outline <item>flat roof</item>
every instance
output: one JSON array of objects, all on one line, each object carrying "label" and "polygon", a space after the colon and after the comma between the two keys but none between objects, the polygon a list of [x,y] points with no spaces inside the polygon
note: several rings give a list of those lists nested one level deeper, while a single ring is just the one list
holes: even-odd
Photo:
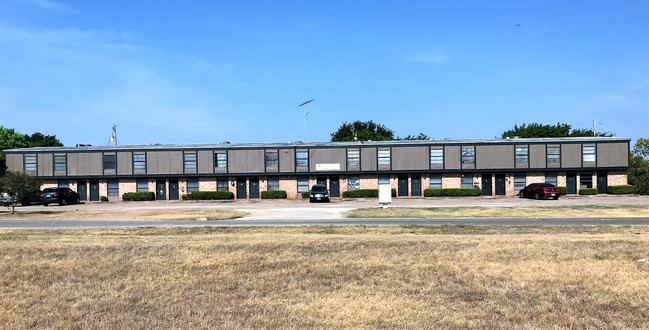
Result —
[{"label": "flat roof", "polygon": [[382,146],[415,145],[436,145],[463,144],[467,145],[478,144],[519,144],[562,143],[605,142],[630,142],[631,138],[615,137],[565,137],[561,138],[519,138],[497,139],[445,139],[368,141],[332,142],[300,142],[300,141],[280,143],[242,143],[238,144],[230,143],[200,144],[156,144],[134,145],[100,146],[83,145],[70,147],[66,146],[62,147],[41,147],[10,149],[4,150],[5,153],[46,152],[89,151],[117,151],[140,150],[166,150],[171,149],[175,150],[182,149],[239,149],[262,148],[304,148],[337,147]]}]

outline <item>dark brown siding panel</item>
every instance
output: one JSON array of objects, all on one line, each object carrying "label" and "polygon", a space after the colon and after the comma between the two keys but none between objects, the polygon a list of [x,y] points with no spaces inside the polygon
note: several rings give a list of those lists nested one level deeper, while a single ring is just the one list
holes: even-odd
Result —
[{"label": "dark brown siding panel", "polygon": [[209,174],[214,173],[214,154],[212,150],[207,151],[203,150],[197,152],[197,161],[198,173],[205,174]]},{"label": "dark brown siding panel", "polygon": [[68,153],[67,156],[67,173],[69,176],[73,176],[84,175],[85,173],[80,172],[79,169],[79,161],[78,163],[79,154],[77,153]]},{"label": "dark brown siding panel", "polygon": [[581,167],[581,148],[582,148],[581,144],[563,144],[561,150],[561,163],[563,168],[576,168]]},{"label": "dark brown siding panel", "polygon": [[133,161],[132,152],[118,152],[117,155],[117,166],[118,174],[121,175],[132,175],[133,170],[133,166],[132,159]]},{"label": "dark brown siding panel", "polygon": [[546,150],[545,145],[529,145],[529,154],[530,168],[546,168]]},{"label": "dark brown siding panel", "polygon": [[146,161],[147,170],[147,174],[153,175],[158,174],[158,152],[148,152],[146,153],[146,157],[147,163]]},{"label": "dark brown siding panel", "polygon": [[279,167],[280,167],[279,171],[284,173],[289,172],[294,172],[295,170],[295,154],[293,149],[279,149]]},{"label": "dark brown siding panel", "polygon": [[476,169],[513,169],[515,160],[515,145],[492,145],[490,146],[476,146]]},{"label": "dark brown siding panel", "polygon": [[461,146],[444,146],[444,159],[445,169],[460,169],[461,155]]},{"label": "dark brown siding panel", "polygon": [[428,146],[424,146],[420,147],[392,147],[392,170],[420,170],[424,171],[429,169],[429,156],[428,152],[429,148]]},{"label": "dark brown siding panel", "polygon": [[597,167],[624,167],[629,166],[628,159],[629,161],[629,155],[628,144],[624,143],[597,143]]},{"label": "dark brown siding panel", "polygon": [[360,157],[361,165],[361,171],[377,171],[377,148],[361,148],[361,153]]},{"label": "dark brown siding panel", "polygon": [[173,174],[181,174],[183,173],[184,163],[183,151],[172,151],[168,153],[169,161],[169,165],[168,172],[166,173]]},{"label": "dark brown siding panel", "polygon": [[239,173],[263,173],[265,164],[264,163],[264,149],[258,150],[232,150],[229,152],[228,163],[229,172],[234,174]]}]

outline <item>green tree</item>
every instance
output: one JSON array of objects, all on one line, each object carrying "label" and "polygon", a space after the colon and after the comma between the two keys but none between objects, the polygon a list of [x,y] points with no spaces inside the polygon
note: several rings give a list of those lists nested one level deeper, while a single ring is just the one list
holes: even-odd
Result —
[{"label": "green tree", "polygon": [[636,141],[633,149],[628,173],[629,177],[629,183],[635,187],[637,193],[644,195],[649,195],[649,139],[645,138],[641,138]]},{"label": "green tree", "polygon": [[39,132],[35,132],[31,136],[26,134],[24,135],[26,140],[28,141],[30,147],[50,147],[63,146],[63,144],[57,139],[55,135],[49,136],[51,135],[45,135]]},{"label": "green tree", "polygon": [[430,140],[430,137],[422,132],[421,132],[417,135],[409,135],[403,138],[402,140]]},{"label": "green tree", "polygon": [[0,176],[4,175],[6,170],[6,159],[5,155],[4,150],[9,149],[30,147],[29,142],[25,138],[25,136],[17,132],[13,129],[7,128],[0,126]]},{"label": "green tree", "polygon": [[614,136],[614,134],[608,132],[604,132],[595,134],[591,129],[573,129],[570,124],[560,123],[553,125],[535,123],[527,124],[524,123],[520,126],[514,124],[514,128],[506,131],[501,134],[501,138],[511,138],[515,137],[526,138],[562,137],[577,137],[600,136]]},{"label": "green tree", "polygon": [[394,140],[394,132],[384,125],[375,123],[372,121],[355,121],[352,123],[345,122],[339,127],[337,131],[331,134],[331,142],[356,141],[377,141]]},{"label": "green tree", "polygon": [[24,199],[33,194],[38,192],[40,186],[40,182],[23,173],[11,172],[7,172],[4,177],[0,178],[0,194],[2,192],[3,202],[10,210],[13,215],[15,212],[15,206],[20,203]]}]

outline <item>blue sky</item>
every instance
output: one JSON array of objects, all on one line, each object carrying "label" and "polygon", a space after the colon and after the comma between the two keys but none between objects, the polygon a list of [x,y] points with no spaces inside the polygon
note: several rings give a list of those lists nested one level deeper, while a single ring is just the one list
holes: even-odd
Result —
[{"label": "blue sky", "polygon": [[[260,1],[92,1],[0,0],[0,125],[25,133],[40,132],[58,137],[66,146],[81,143],[107,145],[113,123],[117,123],[119,144],[252,142],[325,141],[344,122],[371,120],[386,125],[401,137],[422,132],[433,138],[493,138],[517,124],[537,122],[547,124],[568,123],[577,128],[592,128],[593,119],[604,121],[598,129],[634,139],[649,135],[649,0],[504,1],[352,1]],[[304,112],[298,105],[309,99],[308,140],[304,133]]]}]

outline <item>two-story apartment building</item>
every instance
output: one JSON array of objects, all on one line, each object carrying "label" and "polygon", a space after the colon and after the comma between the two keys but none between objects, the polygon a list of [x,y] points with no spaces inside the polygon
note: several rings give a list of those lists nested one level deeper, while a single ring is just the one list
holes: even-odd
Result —
[{"label": "two-story apartment building", "polygon": [[43,187],[67,186],[79,192],[83,199],[95,201],[106,195],[110,200],[119,200],[124,192],[155,191],[157,200],[178,200],[182,194],[194,191],[232,191],[237,199],[257,199],[264,190],[285,190],[290,198],[296,198],[316,183],[326,184],[332,197],[340,197],[345,190],[377,188],[379,183],[390,183],[400,197],[420,197],[427,188],[479,187],[485,196],[513,196],[527,184],[535,182],[549,182],[559,186],[566,186],[569,194],[576,194],[582,187],[595,188],[604,194],[608,185],[627,184],[630,139],[614,137],[578,138],[497,139],[302,143],[108,146],[50,147],[5,150],[8,170],[25,173],[43,181]]}]

